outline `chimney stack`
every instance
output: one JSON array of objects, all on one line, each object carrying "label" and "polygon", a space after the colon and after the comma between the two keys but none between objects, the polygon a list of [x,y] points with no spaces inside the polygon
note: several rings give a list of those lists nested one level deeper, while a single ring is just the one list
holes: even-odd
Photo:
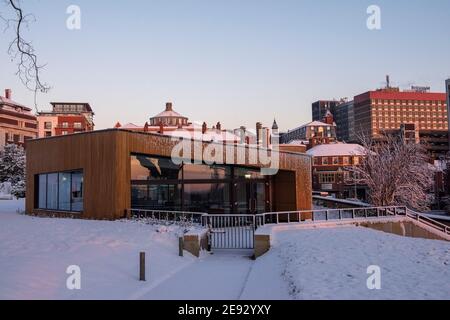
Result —
[{"label": "chimney stack", "polygon": [[219,122],[218,121],[216,126],[217,130],[219,130],[220,132],[221,128],[221,123]]},{"label": "chimney stack", "polygon": [[11,99],[11,93],[12,93],[11,89],[5,89],[5,98],[7,99]]},{"label": "chimney stack", "polygon": [[166,105],[166,111],[173,111],[173,106],[171,102],[167,102]]},{"label": "chimney stack", "polygon": [[202,126],[202,134],[205,134],[207,130],[207,125],[205,121]]},{"label": "chimney stack", "polygon": [[256,135],[257,145],[260,145],[262,141],[262,123],[258,122],[256,124]]}]

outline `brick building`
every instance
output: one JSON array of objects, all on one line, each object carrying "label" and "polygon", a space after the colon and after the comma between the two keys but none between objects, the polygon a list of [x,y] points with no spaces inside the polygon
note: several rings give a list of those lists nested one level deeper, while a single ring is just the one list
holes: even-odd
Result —
[{"label": "brick building", "polygon": [[388,88],[367,92],[354,97],[354,116],[355,130],[356,134],[362,134],[377,139],[382,139],[383,134],[395,134],[400,133],[402,128],[406,128],[409,132],[409,135],[413,135],[417,137],[417,141],[424,143],[432,159],[438,158],[447,154],[449,150],[449,146],[447,98],[445,93],[432,93],[422,90],[401,91],[397,88],[392,88]]},{"label": "brick building", "polygon": [[65,135],[82,132],[94,131],[94,123],[93,121],[94,113],[91,107],[88,103],[81,103],[51,102],[52,110],[39,112],[38,116],[39,128],[39,137],[45,137]]},{"label": "brick building", "polygon": [[320,145],[315,147],[307,151],[307,154],[313,157],[312,171],[313,191],[322,192],[326,192],[337,198],[345,199],[350,198],[362,200],[366,200],[367,196],[367,191],[365,186],[351,184],[350,173],[346,168],[359,165],[364,155],[364,148],[357,144],[352,144],[334,143],[336,144]]},{"label": "brick building", "polygon": [[310,148],[314,147],[315,145],[332,143],[336,141],[336,124],[334,120],[333,116],[330,111],[327,111],[325,115],[321,121],[314,121],[294,129],[282,134],[280,140],[280,144],[289,144],[293,143],[302,142]]},{"label": "brick building", "polygon": [[7,144],[14,143],[18,145],[24,145],[25,141],[36,138],[38,134],[37,125],[37,117],[32,113],[32,109],[16,102],[12,100],[12,91],[9,89],[5,89],[5,96],[0,96],[0,149],[4,147]]}]

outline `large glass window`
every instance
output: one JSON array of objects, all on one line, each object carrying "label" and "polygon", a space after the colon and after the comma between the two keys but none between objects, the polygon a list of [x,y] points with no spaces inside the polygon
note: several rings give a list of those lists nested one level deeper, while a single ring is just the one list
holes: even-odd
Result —
[{"label": "large glass window", "polygon": [[[264,212],[266,207],[266,200],[265,183],[270,179],[261,174],[259,169],[234,166],[220,165],[194,164],[187,163],[180,165],[174,164],[170,158],[131,154],[131,202],[132,208],[155,210],[202,212],[225,214],[236,212],[249,213]],[[260,191],[240,193],[240,189],[233,187],[238,183],[245,186],[262,182]]]},{"label": "large glass window", "polygon": [[183,168],[184,172],[184,180],[211,180],[218,179],[222,180],[231,178],[231,167],[219,166],[199,165],[185,164]]},{"label": "large glass window", "polygon": [[59,210],[70,211],[71,207],[71,191],[70,193],[71,187],[71,173],[60,173],[59,176],[59,187],[58,204],[58,208]]},{"label": "large glass window", "polygon": [[38,191],[39,189],[38,196],[38,207],[41,208],[46,208],[47,198],[46,185],[47,187],[47,175],[42,175],[38,176]]},{"label": "large glass window", "polygon": [[147,184],[143,185],[133,184],[131,194],[132,192],[132,202],[134,208],[150,208],[154,210],[158,210],[181,211],[181,189],[179,185],[164,185],[166,184],[150,185]]},{"label": "large glass window", "polygon": [[78,171],[73,172],[67,172],[44,174],[37,175],[37,182],[36,186],[37,188],[36,207],[40,209],[49,210],[54,210],[75,212],[79,212],[83,211],[83,173]]},{"label": "large glass window", "polygon": [[83,211],[83,184],[84,180],[83,175],[81,172],[73,172],[71,178],[71,206],[72,204],[71,210],[79,212]]},{"label": "large glass window", "polygon": [[232,208],[230,200],[230,189],[229,184],[221,183],[206,183],[202,184],[184,184],[184,192],[185,208],[187,211],[217,213],[225,214],[230,213]]},{"label": "large glass window", "polygon": [[131,180],[160,180],[181,179],[181,165],[174,164],[171,159],[167,158],[151,157],[140,155],[133,155],[131,158]]},{"label": "large glass window", "polygon": [[47,204],[46,209],[52,209],[56,210],[58,207],[58,175],[57,173],[55,174],[49,174],[47,177]]}]

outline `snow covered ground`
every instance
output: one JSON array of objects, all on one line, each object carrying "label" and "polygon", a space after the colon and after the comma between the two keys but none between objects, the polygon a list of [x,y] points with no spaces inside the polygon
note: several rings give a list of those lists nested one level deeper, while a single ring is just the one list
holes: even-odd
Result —
[{"label": "snow covered ground", "polygon": [[[160,227],[131,222],[83,221],[79,220],[34,218],[17,213],[17,209],[23,210],[23,202],[11,201],[0,201],[0,299],[248,299],[252,300],[269,299],[450,299],[450,242],[405,238],[358,227],[324,228],[309,230],[299,230],[289,227],[285,230],[273,229],[274,241],[272,251],[255,261],[250,260],[247,252],[217,252],[213,255],[205,253],[198,260],[185,252],[185,257],[179,258],[177,238],[181,230],[177,227]],[[82,289],[73,291],[66,289],[66,268],[70,265],[81,266]],[[381,290],[368,290],[366,284],[367,276],[366,271],[369,265],[378,265],[381,269]],[[147,282],[138,282],[138,256],[140,251],[147,251]]]},{"label": "snow covered ground", "polygon": [[[347,227],[304,229],[300,230],[295,227],[284,227],[282,231],[273,230],[274,245],[269,253],[257,260],[253,269],[255,277],[265,274],[271,274],[275,277],[280,276],[289,289],[289,296],[294,299],[450,299],[450,242],[402,237],[359,227]],[[368,278],[367,269],[371,265],[379,266],[381,270],[381,290],[369,290],[366,283]],[[249,281],[252,285],[248,286],[242,297],[260,299],[274,298],[269,290],[258,290],[253,281]]]}]

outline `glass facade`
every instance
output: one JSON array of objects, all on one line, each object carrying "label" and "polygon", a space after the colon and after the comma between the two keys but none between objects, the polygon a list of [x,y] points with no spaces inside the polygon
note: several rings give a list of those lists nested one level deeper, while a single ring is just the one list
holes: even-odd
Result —
[{"label": "glass facade", "polygon": [[177,165],[172,162],[170,158],[166,158],[143,155],[131,155],[131,194],[132,208],[175,211],[203,212],[221,214],[240,213],[245,214],[262,213],[271,208],[268,199],[270,182],[270,178],[260,174],[260,170],[234,166],[197,164],[189,164]]},{"label": "glass facade", "polygon": [[80,171],[74,171],[72,172],[66,172],[42,174],[36,176],[37,195],[36,198],[37,201],[36,206],[38,209],[73,212],[83,212],[83,173]]}]

